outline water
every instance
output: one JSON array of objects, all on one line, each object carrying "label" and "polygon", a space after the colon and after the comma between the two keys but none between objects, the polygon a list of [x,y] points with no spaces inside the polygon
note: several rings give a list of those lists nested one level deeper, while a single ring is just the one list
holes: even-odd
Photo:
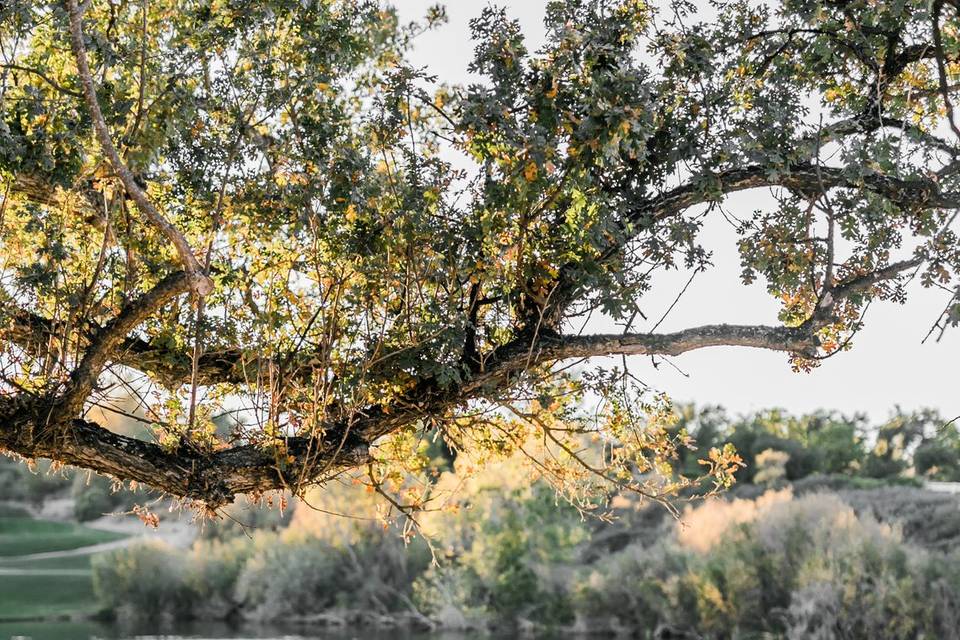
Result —
[{"label": "water", "polygon": [[[237,628],[222,624],[209,623],[199,624],[179,624],[172,628],[152,628],[120,629],[114,626],[93,622],[32,622],[10,623],[0,623],[0,640],[24,639],[37,640],[475,640],[482,637],[474,634],[450,633],[427,633],[409,632],[393,629],[319,630],[271,626],[267,627],[262,626]],[[491,636],[481,636],[489,640]]]}]

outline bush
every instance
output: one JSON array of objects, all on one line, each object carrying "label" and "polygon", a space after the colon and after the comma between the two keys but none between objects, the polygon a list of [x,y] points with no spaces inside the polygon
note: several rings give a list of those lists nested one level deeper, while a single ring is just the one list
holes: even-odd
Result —
[{"label": "bush", "polygon": [[75,474],[72,485],[71,494],[74,499],[74,517],[81,522],[87,522],[118,511],[128,511],[138,502],[138,494],[118,484],[113,480],[107,477],[95,474]]},{"label": "bush", "polygon": [[236,594],[237,581],[247,562],[255,550],[253,542],[242,536],[227,541],[211,540],[199,540],[195,542],[190,552],[185,575],[185,586],[189,593],[193,604],[191,613],[196,617],[203,619],[225,619],[235,614],[240,604]]},{"label": "bush", "polygon": [[104,482],[100,482],[101,478],[97,475],[98,481],[92,481],[88,486],[74,482],[74,517],[81,522],[87,522],[98,518],[113,511],[115,504],[115,498],[108,484]]},{"label": "bush", "polygon": [[275,620],[292,616],[301,616],[326,610],[340,603],[341,597],[348,598],[350,594],[343,589],[338,580],[341,558],[332,546],[314,539],[302,539],[297,541],[264,546],[248,560],[237,579],[236,600],[244,605],[244,616],[258,620]]},{"label": "bush", "polygon": [[593,631],[652,630],[662,623],[680,627],[689,625],[691,621],[686,613],[692,610],[696,595],[689,582],[677,579],[688,572],[692,556],[672,541],[661,541],[649,546],[637,541],[619,553],[605,558],[583,572],[571,590],[573,606],[582,627]]},{"label": "bush", "polygon": [[919,445],[913,455],[914,465],[918,474],[934,480],[947,481],[955,481],[960,480],[960,449],[955,442],[951,442],[944,439],[928,440]]},{"label": "bush", "polygon": [[571,622],[573,617],[568,586],[579,549],[588,539],[588,529],[574,508],[559,502],[556,493],[544,483],[527,484],[513,463],[501,463],[471,479],[463,495],[469,495],[469,508],[440,514],[431,522],[440,548],[447,553],[444,568],[431,568],[416,584],[417,603],[425,612],[482,626],[485,620],[514,621],[524,620],[549,627]]},{"label": "bush", "polygon": [[282,536],[261,540],[250,554],[236,580],[234,601],[243,607],[243,614],[251,619],[268,620],[310,615],[332,609],[347,609],[358,612],[386,614],[408,609],[411,605],[412,585],[415,578],[425,570],[430,558],[421,544],[406,548],[397,530],[368,527],[351,539],[345,539],[336,544],[309,534],[294,531]]},{"label": "bush", "polygon": [[645,548],[639,542],[583,571],[575,589],[577,613],[584,619],[607,621],[607,627],[624,626],[642,634],[662,624],[693,630],[707,638],[723,638],[749,633],[769,633],[790,638],[854,638],[901,639],[922,637],[957,638],[956,622],[960,592],[956,557],[931,553],[903,542],[898,528],[856,512],[836,495],[812,494],[796,499],[783,499],[782,491],[777,499],[765,498],[762,504],[734,506],[724,502],[709,503],[688,513],[692,522],[708,523],[705,542],[689,534]]},{"label": "bush", "polygon": [[21,501],[39,505],[47,498],[64,493],[69,487],[71,481],[62,470],[51,472],[51,464],[46,460],[37,461],[35,466],[29,467],[26,462],[17,461],[0,454],[0,495],[6,500]]},{"label": "bush", "polygon": [[185,554],[163,543],[151,541],[137,544],[123,549],[94,556],[92,562],[94,590],[100,603],[112,611],[121,619],[138,620],[178,619],[190,616],[192,598],[184,580],[186,573]]}]

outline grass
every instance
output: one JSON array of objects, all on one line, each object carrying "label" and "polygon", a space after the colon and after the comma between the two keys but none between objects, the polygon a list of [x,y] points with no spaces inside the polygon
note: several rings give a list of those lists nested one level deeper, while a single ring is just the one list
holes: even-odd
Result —
[{"label": "grass", "polygon": [[38,520],[27,517],[13,517],[11,518],[0,518],[0,557],[17,556],[43,552],[68,550],[115,540],[126,537],[122,534],[95,530],[78,524]]},{"label": "grass", "polygon": [[[0,517],[0,570],[44,571],[43,575],[0,574],[0,621],[48,618],[70,615],[95,613],[99,608],[94,594],[90,570],[91,554],[38,559],[25,559],[17,556],[54,551],[64,551],[115,540],[126,537],[122,534],[88,528],[78,524],[37,520],[21,516]],[[65,572],[57,576],[56,571]]]},{"label": "grass", "polygon": [[72,614],[95,613],[98,608],[93,592],[91,575],[36,576],[28,575],[8,576],[0,576],[0,620],[28,619],[58,616]]}]

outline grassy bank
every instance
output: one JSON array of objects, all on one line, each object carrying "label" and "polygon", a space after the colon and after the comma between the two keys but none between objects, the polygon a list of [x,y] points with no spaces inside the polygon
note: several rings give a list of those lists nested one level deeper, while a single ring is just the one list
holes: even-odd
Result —
[{"label": "grassy bank", "polygon": [[22,515],[21,517],[0,517],[0,557],[9,557],[56,551],[70,550],[120,539],[126,536],[121,534],[93,529],[76,523],[36,520]]},{"label": "grassy bank", "polygon": [[6,517],[0,516],[0,621],[48,618],[83,615],[96,612],[98,607],[93,590],[90,553],[38,559],[29,557],[32,553],[63,552],[121,539],[125,535],[88,528],[78,524],[37,520],[21,514],[11,514]]}]

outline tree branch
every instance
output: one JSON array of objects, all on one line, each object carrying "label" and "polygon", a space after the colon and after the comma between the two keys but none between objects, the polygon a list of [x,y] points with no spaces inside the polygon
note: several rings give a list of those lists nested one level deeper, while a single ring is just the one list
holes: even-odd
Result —
[{"label": "tree branch", "polygon": [[80,11],[75,0],[66,0],[69,16],[71,43],[82,85],[85,99],[97,138],[103,151],[127,192],[140,210],[167,238],[174,245],[186,273],[189,277],[191,290],[202,296],[209,294],[213,289],[213,281],[205,275],[188,242],[178,229],[160,213],[137,183],[132,173],[120,157],[112,141],[97,99],[95,88],[88,64],[83,37]]},{"label": "tree branch", "polygon": [[190,276],[182,272],[177,272],[164,278],[141,297],[127,304],[118,316],[102,327],[92,338],[79,363],[72,373],[66,389],[57,401],[55,410],[50,417],[52,421],[57,422],[62,419],[70,419],[79,414],[85,401],[90,395],[101,372],[127,335],[171,299],[190,290],[192,280]]},{"label": "tree branch", "polygon": [[38,69],[12,63],[0,63],[0,68],[20,71],[34,75],[38,77],[57,91],[74,97],[83,98],[83,93],[72,90],[62,86]]},{"label": "tree branch", "polygon": [[718,324],[701,326],[667,334],[638,333],[565,336],[547,342],[534,358],[537,362],[571,358],[617,355],[665,355],[676,356],[692,350],[717,346],[749,347],[804,354],[813,353],[819,345],[817,339],[806,329],[775,326]]},{"label": "tree branch", "polygon": [[[177,496],[205,501],[211,508],[229,503],[237,493],[299,487],[318,482],[344,469],[366,464],[369,446],[381,437],[424,418],[440,415],[475,398],[495,396],[530,368],[563,359],[615,355],[678,355],[693,350],[716,346],[751,347],[814,356],[819,346],[815,330],[830,318],[828,308],[800,327],[708,325],[667,334],[622,334],[571,336],[525,333],[492,351],[487,357],[472,363],[471,374],[462,385],[445,387],[432,379],[422,380],[413,390],[389,403],[373,405],[330,422],[317,437],[282,438],[263,446],[244,445],[217,452],[204,452],[184,447],[172,452],[152,443],[112,433],[88,421],[71,420],[67,429],[54,430],[54,437],[34,434],[32,427],[53,411],[46,406],[24,405],[0,408],[0,447],[27,457],[48,457],[127,480],[137,480]],[[89,393],[90,374],[125,334],[157,306],[167,291],[184,286],[184,275],[169,277],[100,332],[76,376],[78,380],[73,402]],[[892,278],[920,262],[916,259],[896,263],[872,273],[850,280],[832,289],[837,299],[859,292],[879,281]]]},{"label": "tree branch", "polygon": [[23,425],[0,424],[0,448],[29,458],[44,457],[112,476],[120,480],[135,480],[175,496],[202,501],[211,509],[230,503],[237,494],[294,487],[302,477],[313,483],[319,480],[317,462],[331,462],[323,465],[323,475],[329,478],[345,468],[363,465],[368,459],[367,447],[363,443],[351,441],[347,447],[340,447],[335,459],[331,459],[335,447],[341,443],[328,439],[291,438],[278,440],[269,447],[243,445],[220,451],[205,452],[183,447],[171,451],[153,443],[112,432],[92,422],[72,420],[65,434],[55,438],[25,439]]},{"label": "tree branch", "polygon": [[[908,180],[877,174],[872,174],[854,178],[846,174],[843,169],[831,167],[820,167],[819,171],[812,165],[804,165],[773,173],[766,167],[754,165],[739,169],[733,169],[705,176],[700,183],[688,183],[639,204],[628,212],[627,219],[632,222],[657,221],[674,216],[696,205],[716,200],[718,195],[756,188],[781,186],[809,194],[821,193],[824,189],[837,188],[864,189],[886,198],[904,208],[935,208],[960,209],[960,192],[942,192],[936,181],[925,179]],[[715,181],[716,189],[705,188],[704,182]]]}]

